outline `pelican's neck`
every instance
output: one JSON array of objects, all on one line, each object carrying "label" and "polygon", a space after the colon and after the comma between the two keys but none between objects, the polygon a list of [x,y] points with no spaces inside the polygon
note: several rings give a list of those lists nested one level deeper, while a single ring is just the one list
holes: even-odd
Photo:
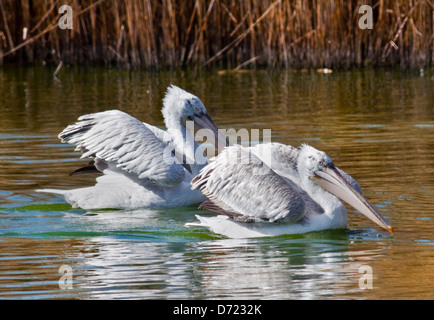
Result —
[{"label": "pelican's neck", "polygon": [[[200,171],[208,163],[207,159],[199,145],[192,134],[193,130],[189,130],[179,121],[177,122],[170,122],[170,127],[167,127],[167,130],[171,137],[175,146],[175,153],[180,157],[177,159],[183,159],[184,163],[188,164],[190,166],[193,176],[196,176]],[[190,120],[186,125],[194,125]]]},{"label": "pelican's neck", "polygon": [[338,221],[342,224],[346,224],[348,219],[347,214],[346,208],[342,201],[316,184],[316,183],[307,177],[300,181],[302,187],[317,204],[322,208],[324,212],[330,219],[334,221]]}]

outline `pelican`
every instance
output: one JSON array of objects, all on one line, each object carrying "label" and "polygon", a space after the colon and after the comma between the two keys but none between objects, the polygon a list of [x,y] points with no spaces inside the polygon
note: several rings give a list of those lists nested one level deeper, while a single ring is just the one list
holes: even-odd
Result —
[{"label": "pelican", "polygon": [[192,181],[192,189],[201,191],[208,199],[199,207],[218,213],[216,217],[196,216],[200,222],[189,223],[188,226],[204,226],[219,234],[232,238],[241,238],[303,233],[327,229],[346,228],[348,223],[348,215],[345,206],[340,199],[345,201],[378,225],[392,233],[393,229],[375,208],[362,194],[360,186],[355,179],[335,166],[327,154],[306,144],[296,148],[278,143],[269,143],[252,147],[245,147],[237,145],[228,147],[210,162]]},{"label": "pelican", "polygon": [[[190,182],[209,161],[194,138],[195,125],[193,130],[187,130],[187,121],[192,121],[200,128],[211,130],[215,137],[219,136],[218,129],[200,99],[178,87],[173,85],[168,88],[164,98],[162,112],[167,130],[163,130],[143,122],[119,110],[112,110],[84,115],[78,118],[78,122],[67,127],[59,134],[60,141],[77,146],[75,150],[83,152],[81,158],[91,158],[93,165],[76,171],[75,174],[96,170],[103,173],[94,186],[68,190],[44,189],[36,191],[60,195],[74,207],[78,207],[86,210],[107,208],[122,209],[175,207],[199,203],[207,199],[199,191],[190,189]],[[215,139],[215,147],[219,142]]]}]

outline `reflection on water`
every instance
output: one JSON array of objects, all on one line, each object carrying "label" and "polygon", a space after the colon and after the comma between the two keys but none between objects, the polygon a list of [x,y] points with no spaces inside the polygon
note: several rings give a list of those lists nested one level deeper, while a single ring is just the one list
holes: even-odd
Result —
[{"label": "reflection on water", "polygon": [[[352,257],[348,256],[348,237],[341,240],[313,239],[282,239],[270,241],[214,240],[198,242],[155,242],[119,239],[115,237],[100,236],[83,239],[43,240],[16,238],[9,239],[7,247],[2,246],[2,252],[16,248],[13,256],[2,256],[0,284],[0,297],[12,297],[39,296],[39,298],[69,298],[102,299],[121,298],[178,299],[193,298],[286,299],[303,299],[344,296],[352,292],[360,294],[358,286],[360,262],[357,262],[357,251]],[[73,269],[73,290],[60,290],[57,282],[60,278],[59,267],[66,264]],[[367,255],[381,255],[381,249],[362,252]],[[29,250],[33,251],[33,256],[28,255]],[[19,260],[15,254],[23,255]]]},{"label": "reflection on water", "polygon": [[[242,240],[168,241],[154,241],[107,236],[98,236],[70,239],[42,239],[9,238],[6,247],[4,241],[0,243],[1,251],[10,253],[1,255],[0,297],[107,299],[230,299],[330,299],[354,298],[358,299],[373,298],[432,298],[433,259],[425,256],[427,251],[421,246],[414,246],[412,253],[401,250],[404,246],[363,239],[359,242],[351,240],[352,235],[329,233],[317,237],[281,237],[277,239]],[[59,267],[66,264],[72,267],[73,274],[71,291],[59,289]],[[359,285],[363,272],[362,266],[372,267],[374,277],[372,290],[362,290]],[[425,260],[423,265],[411,259],[415,255],[424,255]],[[390,255],[396,257],[392,263]]]},{"label": "reflection on water", "polygon": [[[204,299],[227,298],[250,299],[309,299],[320,298],[381,299],[412,298],[431,299],[434,285],[434,212],[432,204],[434,193],[434,175],[433,162],[434,144],[433,77],[429,71],[423,76],[395,71],[337,72],[330,74],[291,72],[269,73],[262,71],[220,75],[216,72],[201,74],[185,71],[173,73],[154,73],[98,69],[63,69],[59,80],[53,80],[52,71],[46,68],[3,68],[0,74],[0,298],[159,299]],[[56,134],[82,114],[116,108],[127,112],[143,121],[162,126],[161,103],[166,88],[172,82],[199,96],[216,122],[223,128],[272,129],[272,140],[294,145],[306,142],[328,153],[337,165],[357,178],[369,199],[395,228],[395,236],[391,238],[349,207],[351,230],[326,231],[304,235],[240,240],[225,239],[202,229],[185,227],[185,223],[195,221],[195,214],[213,215],[192,207],[163,210],[103,211],[87,212],[71,207],[55,197],[34,193],[35,188],[70,188],[92,184],[95,177],[68,177],[69,173],[85,163],[71,147],[60,143]],[[59,268],[67,264],[73,269],[73,289],[59,289]],[[360,289],[363,266],[369,266],[373,273],[373,289]]]}]

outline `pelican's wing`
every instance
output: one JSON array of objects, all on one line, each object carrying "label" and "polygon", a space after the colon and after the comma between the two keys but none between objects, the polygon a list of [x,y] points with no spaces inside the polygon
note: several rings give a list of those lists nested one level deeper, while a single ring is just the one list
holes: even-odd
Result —
[{"label": "pelican's wing", "polygon": [[170,137],[165,130],[162,129],[144,122],[143,121],[143,125],[144,125],[160,140],[164,142],[169,143],[170,141]]},{"label": "pelican's wing", "polygon": [[294,180],[298,180],[298,176],[297,163],[299,153],[299,149],[291,146],[280,143],[273,142],[271,143],[259,144],[249,148],[252,152],[258,157],[268,166],[274,171],[280,175],[292,178]]},{"label": "pelican's wing", "polygon": [[163,186],[173,186],[178,184],[183,180],[185,173],[184,168],[172,158],[171,148],[167,141],[161,140],[149,127],[130,115],[118,110],[108,111],[81,116],[78,122],[66,128],[58,135],[62,142],[75,145],[77,151],[83,152],[82,158],[95,158],[101,163],[100,167],[122,172],[134,180],[138,179],[142,182],[148,181]]},{"label": "pelican's wing", "polygon": [[289,222],[299,221],[304,216],[304,200],[298,192],[280,176],[273,171],[260,159],[246,148],[239,146],[233,146],[227,148],[209,164],[192,180],[192,188],[200,190],[210,201],[204,203],[202,207],[231,217],[238,221],[265,221],[272,222],[276,221]]}]

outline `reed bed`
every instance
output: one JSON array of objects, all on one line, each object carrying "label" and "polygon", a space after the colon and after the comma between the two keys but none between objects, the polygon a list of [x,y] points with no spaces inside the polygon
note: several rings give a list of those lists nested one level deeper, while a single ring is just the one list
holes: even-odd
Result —
[{"label": "reed bed", "polygon": [[[339,0],[153,0],[0,0],[0,63],[27,62],[64,63],[78,65],[103,64],[155,69],[191,66],[198,68],[217,66],[221,68],[236,68],[256,66],[272,68],[290,67],[295,68],[349,68],[371,66],[397,66],[415,68],[432,66],[434,61],[434,2],[430,0],[365,0],[361,1]],[[63,30],[58,27],[59,7],[66,4],[73,8],[73,28]],[[373,9],[373,29],[360,29],[358,22],[362,15],[357,11],[361,5],[370,5]]]}]

